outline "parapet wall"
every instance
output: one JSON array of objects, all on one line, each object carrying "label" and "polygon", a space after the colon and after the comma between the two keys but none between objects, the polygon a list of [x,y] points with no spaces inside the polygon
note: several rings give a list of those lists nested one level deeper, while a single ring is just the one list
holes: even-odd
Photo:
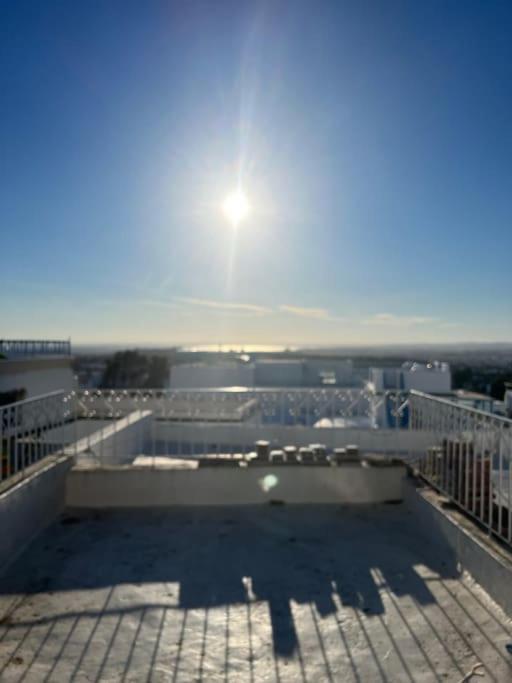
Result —
[{"label": "parapet wall", "polygon": [[68,474],[66,489],[66,505],[72,508],[126,508],[161,507],[179,505],[246,505],[272,502],[294,504],[367,504],[401,500],[403,496],[402,487],[405,470],[404,466],[365,467],[358,464],[335,467],[310,465],[266,465],[248,466],[206,466],[195,469],[181,469],[169,467],[141,467],[135,466],[100,468],[76,468]]},{"label": "parapet wall", "polygon": [[507,614],[512,618],[512,557],[510,551],[493,539],[471,519],[458,510],[445,505],[446,499],[428,487],[423,488],[412,478],[404,482],[404,500],[407,507],[417,520],[419,533],[422,533],[428,542],[444,550],[450,548],[460,569],[469,573],[500,605]]},{"label": "parapet wall", "polygon": [[34,537],[56,518],[63,511],[65,503],[65,484],[66,476],[72,465],[72,458],[64,456],[56,462],[52,461],[45,467],[37,470],[16,485],[0,494],[0,519],[2,523],[2,529],[0,535],[0,570],[12,561]]}]

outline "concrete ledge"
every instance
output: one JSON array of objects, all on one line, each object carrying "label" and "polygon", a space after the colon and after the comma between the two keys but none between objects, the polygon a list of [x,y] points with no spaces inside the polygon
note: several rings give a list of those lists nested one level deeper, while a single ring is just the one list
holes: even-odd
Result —
[{"label": "concrete ledge", "polygon": [[44,468],[40,468],[25,479],[0,495],[0,518],[2,525],[2,530],[0,536],[0,571],[13,561],[31,540],[60,514],[64,508],[66,475],[72,464],[72,459],[65,456],[48,464]]},{"label": "concrete ledge", "polygon": [[133,461],[134,457],[145,450],[151,427],[152,412],[147,410],[136,410],[125,417],[109,423],[98,430],[87,435],[65,449],[65,453],[75,456],[78,461],[112,465],[129,463]]},{"label": "concrete ledge", "polygon": [[310,466],[289,466],[269,465],[255,468],[201,468],[192,470],[167,468],[129,467],[75,468],[68,474],[66,485],[66,505],[73,508],[126,508],[159,507],[178,505],[243,505],[268,503],[274,501],[296,504],[367,504],[401,500],[403,496],[402,486],[406,468],[397,465],[386,468],[363,468],[358,465],[333,468]]},{"label": "concrete ledge", "polygon": [[490,537],[474,522],[457,509],[444,507],[445,499],[429,488],[423,488],[420,483],[411,478],[404,483],[404,500],[411,511],[416,517],[425,535],[432,544],[444,547],[448,544],[452,550],[461,570],[467,570],[472,576],[504,610],[512,618],[512,553]]}]

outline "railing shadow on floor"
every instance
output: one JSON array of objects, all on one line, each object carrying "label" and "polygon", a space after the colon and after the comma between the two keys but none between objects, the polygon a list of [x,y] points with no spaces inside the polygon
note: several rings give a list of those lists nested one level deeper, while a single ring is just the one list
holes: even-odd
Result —
[{"label": "railing shadow on floor", "polygon": [[[340,659],[355,682],[366,681],[370,667],[376,680],[391,681],[384,665],[383,640],[404,677],[414,680],[414,661],[395,629],[401,629],[434,680],[443,680],[417,636],[418,617],[460,674],[463,670],[456,647],[439,632],[439,623],[447,625],[475,659],[480,653],[464,635],[450,613],[454,609],[468,610],[446,585],[458,575],[454,556],[447,549],[438,560],[421,556],[421,541],[412,544],[409,530],[403,526],[397,508],[385,508],[380,519],[371,511],[339,515],[332,509],[259,508],[240,512],[230,509],[92,515],[57,524],[33,544],[4,578],[1,594],[25,594],[25,599],[3,618],[0,635],[0,678],[15,662],[22,680],[44,670],[41,680],[71,680],[85,669],[94,680],[130,678],[135,670],[138,680],[151,680],[157,668],[165,673],[165,680],[185,681],[194,668],[193,680],[208,681],[215,666],[227,675],[235,670],[245,680],[258,681],[258,667],[272,665],[274,678],[280,681],[287,661],[294,662],[297,680],[313,681],[303,647],[312,643],[324,671],[322,680],[339,680]],[[65,609],[52,614],[27,616],[23,605],[40,595],[58,594]],[[483,625],[474,618],[470,619],[481,640],[491,641]],[[364,663],[354,637],[354,627],[366,644]],[[428,577],[421,576],[415,568],[418,562],[426,564]],[[413,620],[401,603],[415,605]],[[389,532],[395,533],[395,545],[390,547]],[[435,624],[430,610],[436,606]],[[85,607],[83,593],[90,596]]]}]

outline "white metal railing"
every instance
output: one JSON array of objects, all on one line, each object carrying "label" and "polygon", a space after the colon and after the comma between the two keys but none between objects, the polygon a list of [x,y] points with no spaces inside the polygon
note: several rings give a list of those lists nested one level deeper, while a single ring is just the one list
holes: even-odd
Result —
[{"label": "white metal railing", "polygon": [[[393,427],[403,426],[406,404],[403,395],[390,392],[378,397],[364,389],[319,389],[231,390],[87,390],[66,394],[60,392],[0,407],[0,439],[2,458],[0,481],[25,473],[28,466],[50,455],[71,454],[97,462],[117,462],[128,448],[127,431],[136,439],[130,451],[141,455],[202,456],[214,453],[245,453],[252,449],[255,440],[267,438],[274,448],[289,445],[305,446],[320,441],[325,442],[328,449],[358,442],[364,448],[396,453],[398,448],[388,433],[376,433],[383,414],[394,420]],[[339,440],[340,431],[346,436],[346,443]]]},{"label": "white metal railing", "polygon": [[422,453],[417,453],[417,468],[423,478],[487,528],[489,532],[512,545],[512,420],[474,409],[443,399],[413,391],[409,398],[409,428],[423,437],[420,441],[426,445]]},{"label": "white metal railing", "polygon": [[[25,400],[0,407],[0,483],[15,476],[23,476],[28,468],[39,461],[50,456],[57,457],[65,445],[61,437],[62,433],[61,427],[73,418],[73,403],[71,398],[62,391],[57,391],[30,399]],[[56,439],[50,436],[56,434]]]},{"label": "white metal railing", "polygon": [[353,420],[364,418],[371,421],[371,426],[378,427],[376,412],[384,401],[394,400],[397,392],[389,392],[379,397],[365,389],[337,389],[331,388],[309,389],[225,389],[165,390],[161,389],[89,390],[75,392],[78,418],[100,417],[104,418],[121,417],[134,410],[151,409],[156,419],[183,421],[228,422],[250,422],[254,424],[278,423],[290,426],[312,426],[322,420]]},{"label": "white metal railing", "polygon": [[71,355],[71,342],[67,340],[6,340],[0,339],[0,354],[9,357],[43,355]]},{"label": "white metal railing", "polygon": [[334,441],[341,430],[349,443],[364,441],[361,446],[392,453],[397,453],[396,439],[387,438],[383,447],[379,447],[376,428],[384,426],[389,430],[405,426],[407,417],[405,395],[391,391],[379,396],[365,389],[347,389],[331,388],[307,389],[283,388],[279,389],[208,389],[183,390],[143,389],[85,390],[74,393],[77,419],[118,420],[137,411],[151,411],[153,417],[149,436],[146,442],[146,455],[185,456],[201,456],[213,453],[244,453],[252,449],[255,440],[265,438],[276,448],[289,444],[302,446],[323,439],[329,448],[347,444]]},{"label": "white metal railing", "polygon": [[378,396],[363,389],[320,389],[232,390],[97,390],[66,393],[57,392],[0,407],[0,483],[22,477],[33,464],[46,458],[69,454],[90,453],[98,461],[113,461],[129,449],[131,454],[199,456],[214,453],[246,453],[258,438],[268,439],[272,446],[301,445],[322,441],[328,449],[348,444],[339,442],[345,438],[360,445],[363,450],[397,453],[407,452],[423,478],[502,540],[512,544],[512,421],[440,398],[414,391],[408,395],[391,392]]}]

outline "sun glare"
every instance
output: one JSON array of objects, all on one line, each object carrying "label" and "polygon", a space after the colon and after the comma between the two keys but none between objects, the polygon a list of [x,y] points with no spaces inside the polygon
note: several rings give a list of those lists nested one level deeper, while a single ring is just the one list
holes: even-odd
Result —
[{"label": "sun glare", "polygon": [[250,213],[250,205],[247,196],[240,188],[227,195],[222,205],[222,211],[229,222],[236,228]]}]

